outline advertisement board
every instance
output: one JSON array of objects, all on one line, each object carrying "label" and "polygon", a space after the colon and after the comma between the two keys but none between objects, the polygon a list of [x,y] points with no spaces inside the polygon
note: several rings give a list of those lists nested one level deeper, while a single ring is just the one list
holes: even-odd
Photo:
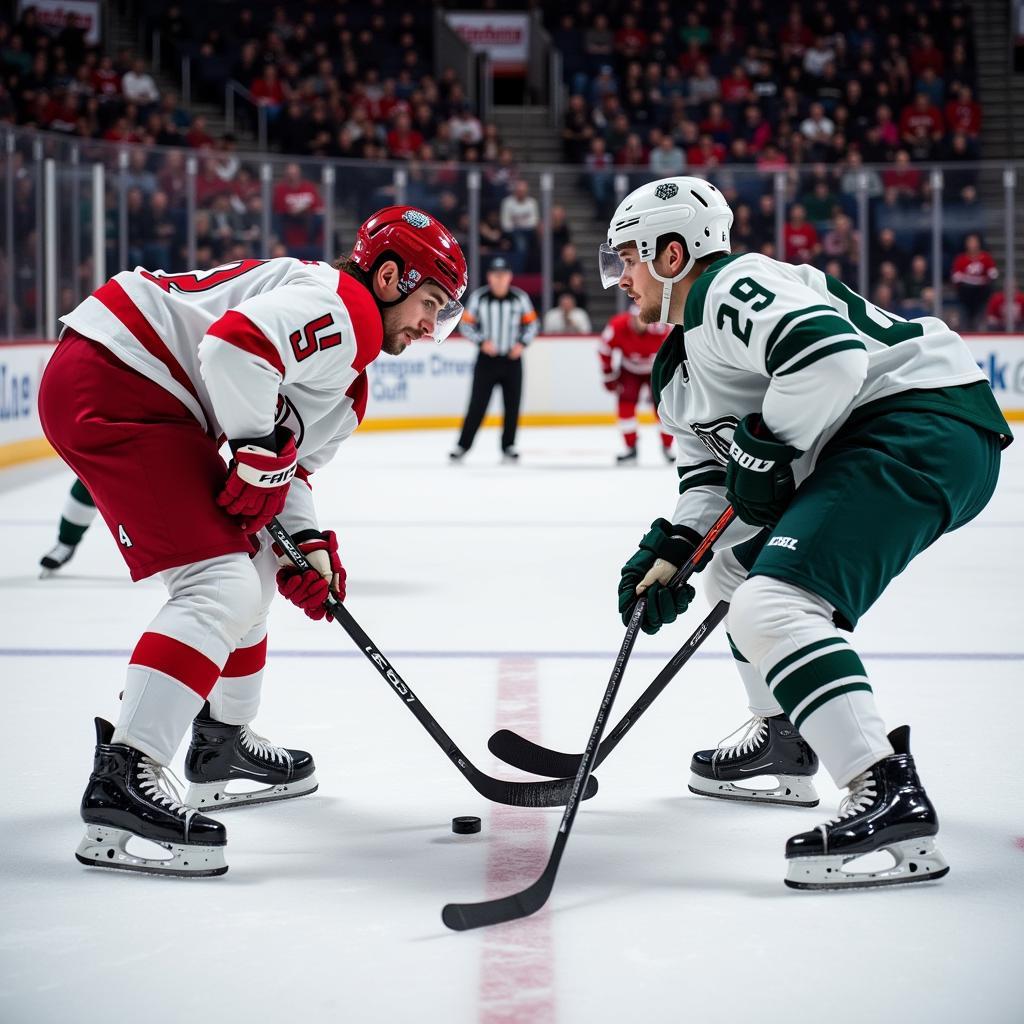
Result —
[{"label": "advertisement board", "polygon": [[529,15],[525,13],[469,12],[452,11],[445,14],[449,25],[474,52],[487,52],[495,71],[502,73],[522,72],[526,69],[529,53]]},{"label": "advertisement board", "polygon": [[[431,342],[418,342],[399,357],[383,355],[368,367],[369,402],[361,430],[446,428],[457,429],[467,408],[477,346],[456,336],[439,346]],[[615,397],[604,389],[597,354],[597,336],[543,336],[524,352],[523,425],[599,424],[615,422]],[[0,467],[52,454],[40,431],[36,402],[40,377],[53,347],[50,343],[0,344]],[[985,373],[999,403],[1011,420],[1024,420],[1024,335],[973,335],[965,338],[976,361]],[[486,424],[501,422],[500,391],[495,391]]]}]

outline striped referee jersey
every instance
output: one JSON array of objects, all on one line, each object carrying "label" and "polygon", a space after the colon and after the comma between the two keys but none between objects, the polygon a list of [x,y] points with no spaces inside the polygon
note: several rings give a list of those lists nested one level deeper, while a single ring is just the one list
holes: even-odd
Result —
[{"label": "striped referee jersey", "polygon": [[511,287],[507,295],[499,298],[485,285],[475,290],[469,297],[463,316],[462,334],[479,345],[490,339],[497,345],[497,355],[507,356],[515,343],[527,346],[537,334],[540,326],[537,314],[528,295],[519,288]]}]

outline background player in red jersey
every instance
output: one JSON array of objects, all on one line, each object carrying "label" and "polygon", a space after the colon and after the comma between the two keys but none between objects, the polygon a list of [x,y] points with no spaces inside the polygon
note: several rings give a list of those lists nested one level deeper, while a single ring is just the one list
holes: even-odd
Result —
[{"label": "background player in red jersey", "polygon": [[[650,381],[655,357],[670,328],[662,324],[644,324],[639,318],[639,308],[634,306],[628,311],[617,314],[611,318],[601,335],[599,354],[605,387],[618,396],[618,420],[625,444],[625,451],[615,460],[620,464],[635,463],[638,457],[638,441],[636,409],[643,392],[649,401],[651,396]],[[662,452],[667,462],[673,461],[671,434],[661,431]]]},{"label": "background player in red jersey", "polygon": [[[368,365],[383,351],[397,356],[417,338],[443,340],[460,321],[467,276],[465,259],[455,238],[430,216],[409,207],[387,207],[361,225],[351,256],[338,264],[292,259],[244,260],[208,270],[176,274],[140,269],[119,273],[63,318],[65,330],[41,382],[39,405],[45,435],[79,477],[116,539],[134,580],[160,574],[169,598],[137,643],[128,668],[117,726],[97,718],[96,762],[81,805],[87,832],[75,855],[85,864],[179,875],[211,875],[226,872],[224,827],[195,809],[255,800],[229,794],[228,781],[248,778],[265,784],[255,798],[264,801],[301,795],[317,788],[310,754],[276,746],[252,732],[266,655],[266,617],[275,588],[314,619],[323,618],[328,591],[345,598],[345,577],[334,532],[320,531],[309,478],[356,428],[366,408]],[[277,515],[315,567],[304,572],[282,565],[258,532]],[[186,760],[190,792],[183,803],[164,772],[190,725],[194,731]],[[169,852],[163,860],[134,854],[126,846],[133,835],[156,842]],[[234,456],[226,468],[218,450],[226,439]]]}]

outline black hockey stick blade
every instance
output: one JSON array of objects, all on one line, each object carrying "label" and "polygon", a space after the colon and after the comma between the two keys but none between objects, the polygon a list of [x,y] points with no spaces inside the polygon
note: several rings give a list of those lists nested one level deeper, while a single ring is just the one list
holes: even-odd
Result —
[{"label": "black hockey stick blade", "polygon": [[442,921],[451,930],[462,931],[504,923],[530,916],[542,908],[551,893],[568,832],[559,832],[549,862],[541,876],[527,888],[518,893],[488,901],[473,903],[450,903],[442,909]]},{"label": "black hockey stick blade", "polygon": [[[630,708],[601,744],[594,762],[595,769],[599,766],[657,697],[667,686],[691,656],[726,615],[729,604],[720,601]],[[512,766],[534,774],[557,778],[572,776],[578,769],[582,755],[562,752],[544,747],[510,730],[504,729],[493,733],[488,742],[488,748],[499,759]]]},{"label": "black hockey stick blade", "polygon": [[[343,628],[402,702],[426,730],[479,794],[494,802],[523,807],[539,807],[562,806],[569,802],[574,786],[574,779],[557,779],[541,782],[516,782],[497,779],[482,772],[466,757],[363,630],[344,604],[329,595],[326,604],[335,622]],[[303,552],[275,517],[267,526],[268,531],[290,560],[303,572],[311,567]],[[581,799],[589,799],[598,790],[597,779],[590,778]]]}]

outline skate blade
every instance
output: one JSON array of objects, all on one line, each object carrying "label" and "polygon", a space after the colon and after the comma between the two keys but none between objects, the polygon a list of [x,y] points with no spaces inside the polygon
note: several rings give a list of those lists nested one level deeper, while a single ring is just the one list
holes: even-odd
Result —
[{"label": "skate blade", "polygon": [[764,803],[790,806],[815,807],[820,801],[811,777],[799,776],[775,776],[777,783],[774,787],[756,788],[749,788],[738,786],[728,780],[709,779],[692,772],[688,784],[689,791],[695,794],[714,798],[755,803]]},{"label": "skate blade", "polygon": [[127,851],[127,844],[134,836],[126,830],[87,824],[86,835],[79,844],[75,856],[82,865],[175,877],[207,877],[223,875],[228,869],[224,855],[224,847],[160,842],[156,843],[172,855],[167,858],[149,858]]},{"label": "skate blade", "polygon": [[861,858],[864,854],[790,858],[788,862],[785,884],[794,889],[835,891],[856,888],[868,888],[890,885],[908,884],[939,879],[949,873],[949,865],[931,837],[906,840],[881,848],[894,858],[895,863],[884,869],[869,871],[845,870],[846,865]]},{"label": "skate blade", "polygon": [[213,813],[233,808],[269,803],[311,794],[318,789],[318,783],[314,773],[306,778],[255,790],[240,792],[228,792],[227,787],[233,780],[190,784],[184,802],[188,806],[207,813]]}]

